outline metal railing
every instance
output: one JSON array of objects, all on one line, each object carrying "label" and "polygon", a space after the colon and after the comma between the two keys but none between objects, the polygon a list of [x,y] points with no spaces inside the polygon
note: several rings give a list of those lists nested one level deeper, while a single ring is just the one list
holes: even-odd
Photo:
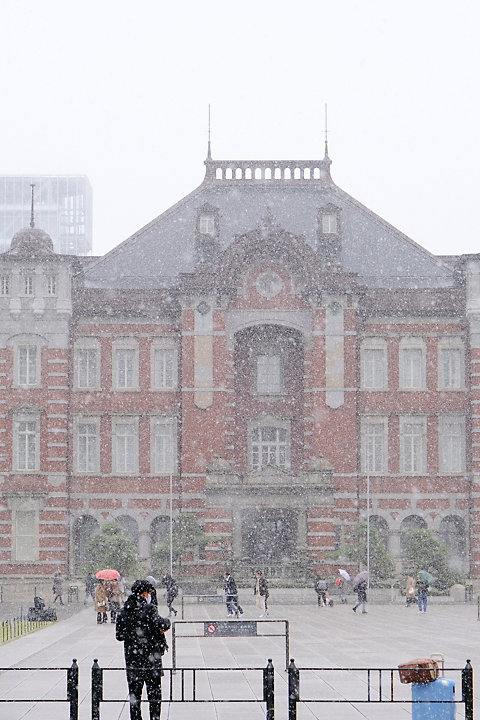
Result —
[{"label": "metal railing", "polygon": [[[328,668],[314,667],[297,668],[292,658],[288,670],[288,691],[289,701],[288,716],[289,720],[297,720],[297,703],[329,703],[333,704],[346,703],[354,705],[359,704],[407,704],[412,702],[411,698],[399,697],[396,693],[397,684],[395,680],[398,675],[398,668],[374,668],[370,667],[342,668]],[[300,694],[300,674],[305,675],[308,671],[316,673],[315,687],[320,687],[321,673],[335,674],[342,673],[365,673],[364,677],[361,681],[364,692],[363,697],[338,697],[338,685],[336,685],[329,698],[321,697],[313,698]],[[449,701],[443,700],[414,701],[421,704],[425,703],[442,704],[449,702],[456,704],[463,704],[465,708],[465,720],[473,720],[473,669],[468,658],[464,668],[443,668],[443,672],[461,673],[462,696],[460,700]],[[333,687],[329,678],[329,688]],[[405,685],[401,685],[405,693]]]},{"label": "metal railing", "polygon": [[[251,667],[219,668],[182,668],[177,671],[173,668],[163,668],[164,678],[162,682],[162,701],[170,703],[265,703],[266,715],[266,720],[274,720],[274,667],[270,658],[265,668]],[[256,693],[249,679],[248,683],[249,692],[255,697],[222,698],[214,695],[213,685],[209,680],[202,688],[199,678],[206,673],[210,674],[215,673],[257,673],[262,683]],[[98,659],[94,659],[91,674],[91,720],[100,720],[101,703],[110,703],[129,702],[124,698],[104,698],[104,676],[106,672],[117,671],[125,672],[125,668],[103,668],[98,665]],[[229,683],[230,694],[234,683]]]},{"label": "metal railing", "polygon": [[52,621],[34,621],[23,618],[12,618],[14,619],[5,620],[0,622],[0,645],[34,632],[51,624],[52,624]]},{"label": "metal railing", "polygon": [[70,720],[78,720],[78,696],[79,670],[76,659],[73,659],[72,664],[69,668],[62,667],[34,668],[0,667],[0,672],[12,672],[16,673],[46,671],[50,672],[55,671],[59,671],[66,672],[66,698],[48,698],[44,697],[40,698],[0,698],[0,703],[68,703],[70,712],[69,716]]}]

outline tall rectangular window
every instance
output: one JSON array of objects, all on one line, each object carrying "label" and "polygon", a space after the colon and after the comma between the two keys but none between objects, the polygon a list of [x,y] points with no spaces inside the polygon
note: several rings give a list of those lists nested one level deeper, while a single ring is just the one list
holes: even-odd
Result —
[{"label": "tall rectangular window", "polygon": [[75,347],[76,372],[77,388],[92,388],[97,387],[99,383],[98,379],[99,373],[99,356],[98,349],[93,347]]},{"label": "tall rectangular window", "polygon": [[202,234],[215,235],[215,216],[209,213],[205,213],[200,215],[199,220],[199,232]]},{"label": "tall rectangular window", "polygon": [[14,528],[14,536],[15,540],[14,547],[15,562],[24,562],[35,561],[37,553],[37,542],[36,533],[37,529],[36,514],[35,510],[17,510],[14,515],[15,519]]},{"label": "tall rectangular window", "polygon": [[98,425],[95,420],[78,420],[76,427],[76,470],[79,472],[97,472],[99,469],[99,448]]},{"label": "tall rectangular window", "polygon": [[162,348],[154,347],[152,354],[152,387],[156,389],[168,388],[172,388],[176,387],[177,381],[177,356],[175,348]]},{"label": "tall rectangular window", "polygon": [[288,467],[287,440],[288,435],[286,429],[277,427],[262,426],[251,429],[251,466],[253,470],[259,469],[269,464],[284,467]]},{"label": "tall rectangular window", "polygon": [[130,347],[116,347],[114,350],[114,385],[115,389],[136,389],[138,386],[138,349]]},{"label": "tall rectangular window", "polygon": [[151,472],[157,474],[166,474],[175,472],[176,460],[176,425],[174,420],[170,418],[153,418],[151,428]]},{"label": "tall rectangular window", "polygon": [[456,473],[465,471],[465,417],[462,415],[444,415],[439,417],[439,435],[438,439],[439,459],[439,471],[443,473]]},{"label": "tall rectangular window", "polygon": [[38,428],[37,420],[17,420],[15,423],[15,435],[14,442],[16,449],[16,470],[21,471],[33,471],[38,470],[39,445]]},{"label": "tall rectangular window", "polygon": [[278,394],[282,392],[281,371],[281,364],[280,357],[276,355],[259,355],[256,359],[256,391],[260,394]]},{"label": "tall rectangular window", "polygon": [[388,468],[387,455],[387,425],[386,418],[379,417],[362,418],[361,428],[362,430],[362,471],[367,474],[387,472]]},{"label": "tall rectangular window", "polygon": [[362,374],[362,387],[366,389],[383,389],[387,387],[387,359],[386,348],[382,347],[363,347],[361,353],[362,366],[361,370]]},{"label": "tall rectangular window", "polygon": [[48,276],[47,277],[47,295],[52,296],[56,295],[56,288],[57,284],[56,281],[56,276],[52,275]]},{"label": "tall rectangular window", "polygon": [[24,386],[32,386],[38,384],[37,346],[27,345],[18,347],[18,384]]},{"label": "tall rectangular window", "polygon": [[4,275],[0,276],[0,296],[8,296],[10,292],[10,287],[9,276],[7,275]]},{"label": "tall rectangular window", "polygon": [[421,474],[426,472],[426,421],[425,417],[419,416],[403,416],[400,421],[400,471],[407,474]]},{"label": "tall rectangular window", "polygon": [[439,352],[438,383],[439,389],[461,389],[464,385],[463,358],[463,350],[459,347],[440,347]]},{"label": "tall rectangular window", "polygon": [[425,354],[423,348],[419,347],[404,347],[400,349],[400,387],[403,389],[420,389],[425,387]]},{"label": "tall rectangular window", "polygon": [[337,216],[334,214],[322,214],[322,233],[327,234],[337,234]]},{"label": "tall rectangular window", "polygon": [[34,293],[34,276],[32,275],[25,275],[24,278],[24,294],[27,296],[32,296]]},{"label": "tall rectangular window", "polygon": [[115,420],[113,428],[113,472],[120,473],[134,473],[138,472],[138,424],[136,420],[132,419],[126,420]]}]

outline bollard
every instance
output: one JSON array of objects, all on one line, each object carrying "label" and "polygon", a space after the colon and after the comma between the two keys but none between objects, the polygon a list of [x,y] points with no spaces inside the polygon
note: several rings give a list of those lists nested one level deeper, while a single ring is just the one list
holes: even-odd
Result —
[{"label": "bollard", "polygon": [[467,659],[465,667],[462,671],[462,700],[465,706],[465,720],[473,720],[473,670],[470,659]]},{"label": "bollard", "polygon": [[91,698],[92,720],[100,720],[100,703],[103,698],[103,670],[98,666],[98,661],[95,657],[92,667],[91,692]]},{"label": "bollard", "polygon": [[297,703],[299,700],[299,672],[295,665],[293,657],[289,663],[288,674],[288,682],[289,704],[289,720],[296,720],[297,714]]},{"label": "bollard", "polygon": [[70,720],[78,720],[78,692],[79,670],[76,659],[74,658],[71,666],[67,671],[67,700],[70,704]]},{"label": "bollard", "polygon": [[263,671],[263,698],[266,704],[266,720],[274,720],[274,668],[271,657],[269,659],[266,667]]}]

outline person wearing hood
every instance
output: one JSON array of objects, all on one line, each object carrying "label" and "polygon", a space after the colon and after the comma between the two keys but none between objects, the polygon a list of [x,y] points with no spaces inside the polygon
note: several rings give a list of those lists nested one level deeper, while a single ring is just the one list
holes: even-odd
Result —
[{"label": "person wearing hood", "polygon": [[164,632],[170,628],[170,619],[160,617],[156,608],[151,602],[151,584],[146,580],[137,580],[132,584],[131,593],[118,615],[116,626],[116,639],[124,643],[127,682],[129,690],[130,710],[130,720],[142,720],[141,707],[142,690],[145,684],[150,708],[150,720],[160,720],[161,696],[162,656],[167,648]]},{"label": "person wearing hood", "polygon": [[150,593],[151,595],[151,604],[158,608],[158,604],[157,593],[156,589],[158,585],[158,581],[156,580],[154,576],[150,575],[146,577],[146,582],[150,583],[151,589]]},{"label": "person wearing hood", "polygon": [[169,612],[169,618],[173,612],[176,617],[177,611],[173,606],[173,600],[177,597],[178,593],[178,586],[176,580],[169,574],[167,574],[162,577],[162,582],[166,588],[166,600]]}]

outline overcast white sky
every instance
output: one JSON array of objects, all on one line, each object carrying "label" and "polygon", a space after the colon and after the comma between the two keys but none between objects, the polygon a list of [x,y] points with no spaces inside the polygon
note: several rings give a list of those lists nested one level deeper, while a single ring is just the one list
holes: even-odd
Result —
[{"label": "overcast white sky", "polygon": [[479,204],[480,2],[472,0],[252,0],[234,3],[223,0],[129,0],[0,0],[0,63],[2,103],[0,114],[0,173],[88,174],[94,193],[94,254],[103,254],[194,189],[203,180],[207,141],[208,103],[212,105],[212,152],[214,159],[312,159],[324,156],[324,103],[328,104],[329,146],[334,182],[432,252],[446,254],[480,252]]}]

